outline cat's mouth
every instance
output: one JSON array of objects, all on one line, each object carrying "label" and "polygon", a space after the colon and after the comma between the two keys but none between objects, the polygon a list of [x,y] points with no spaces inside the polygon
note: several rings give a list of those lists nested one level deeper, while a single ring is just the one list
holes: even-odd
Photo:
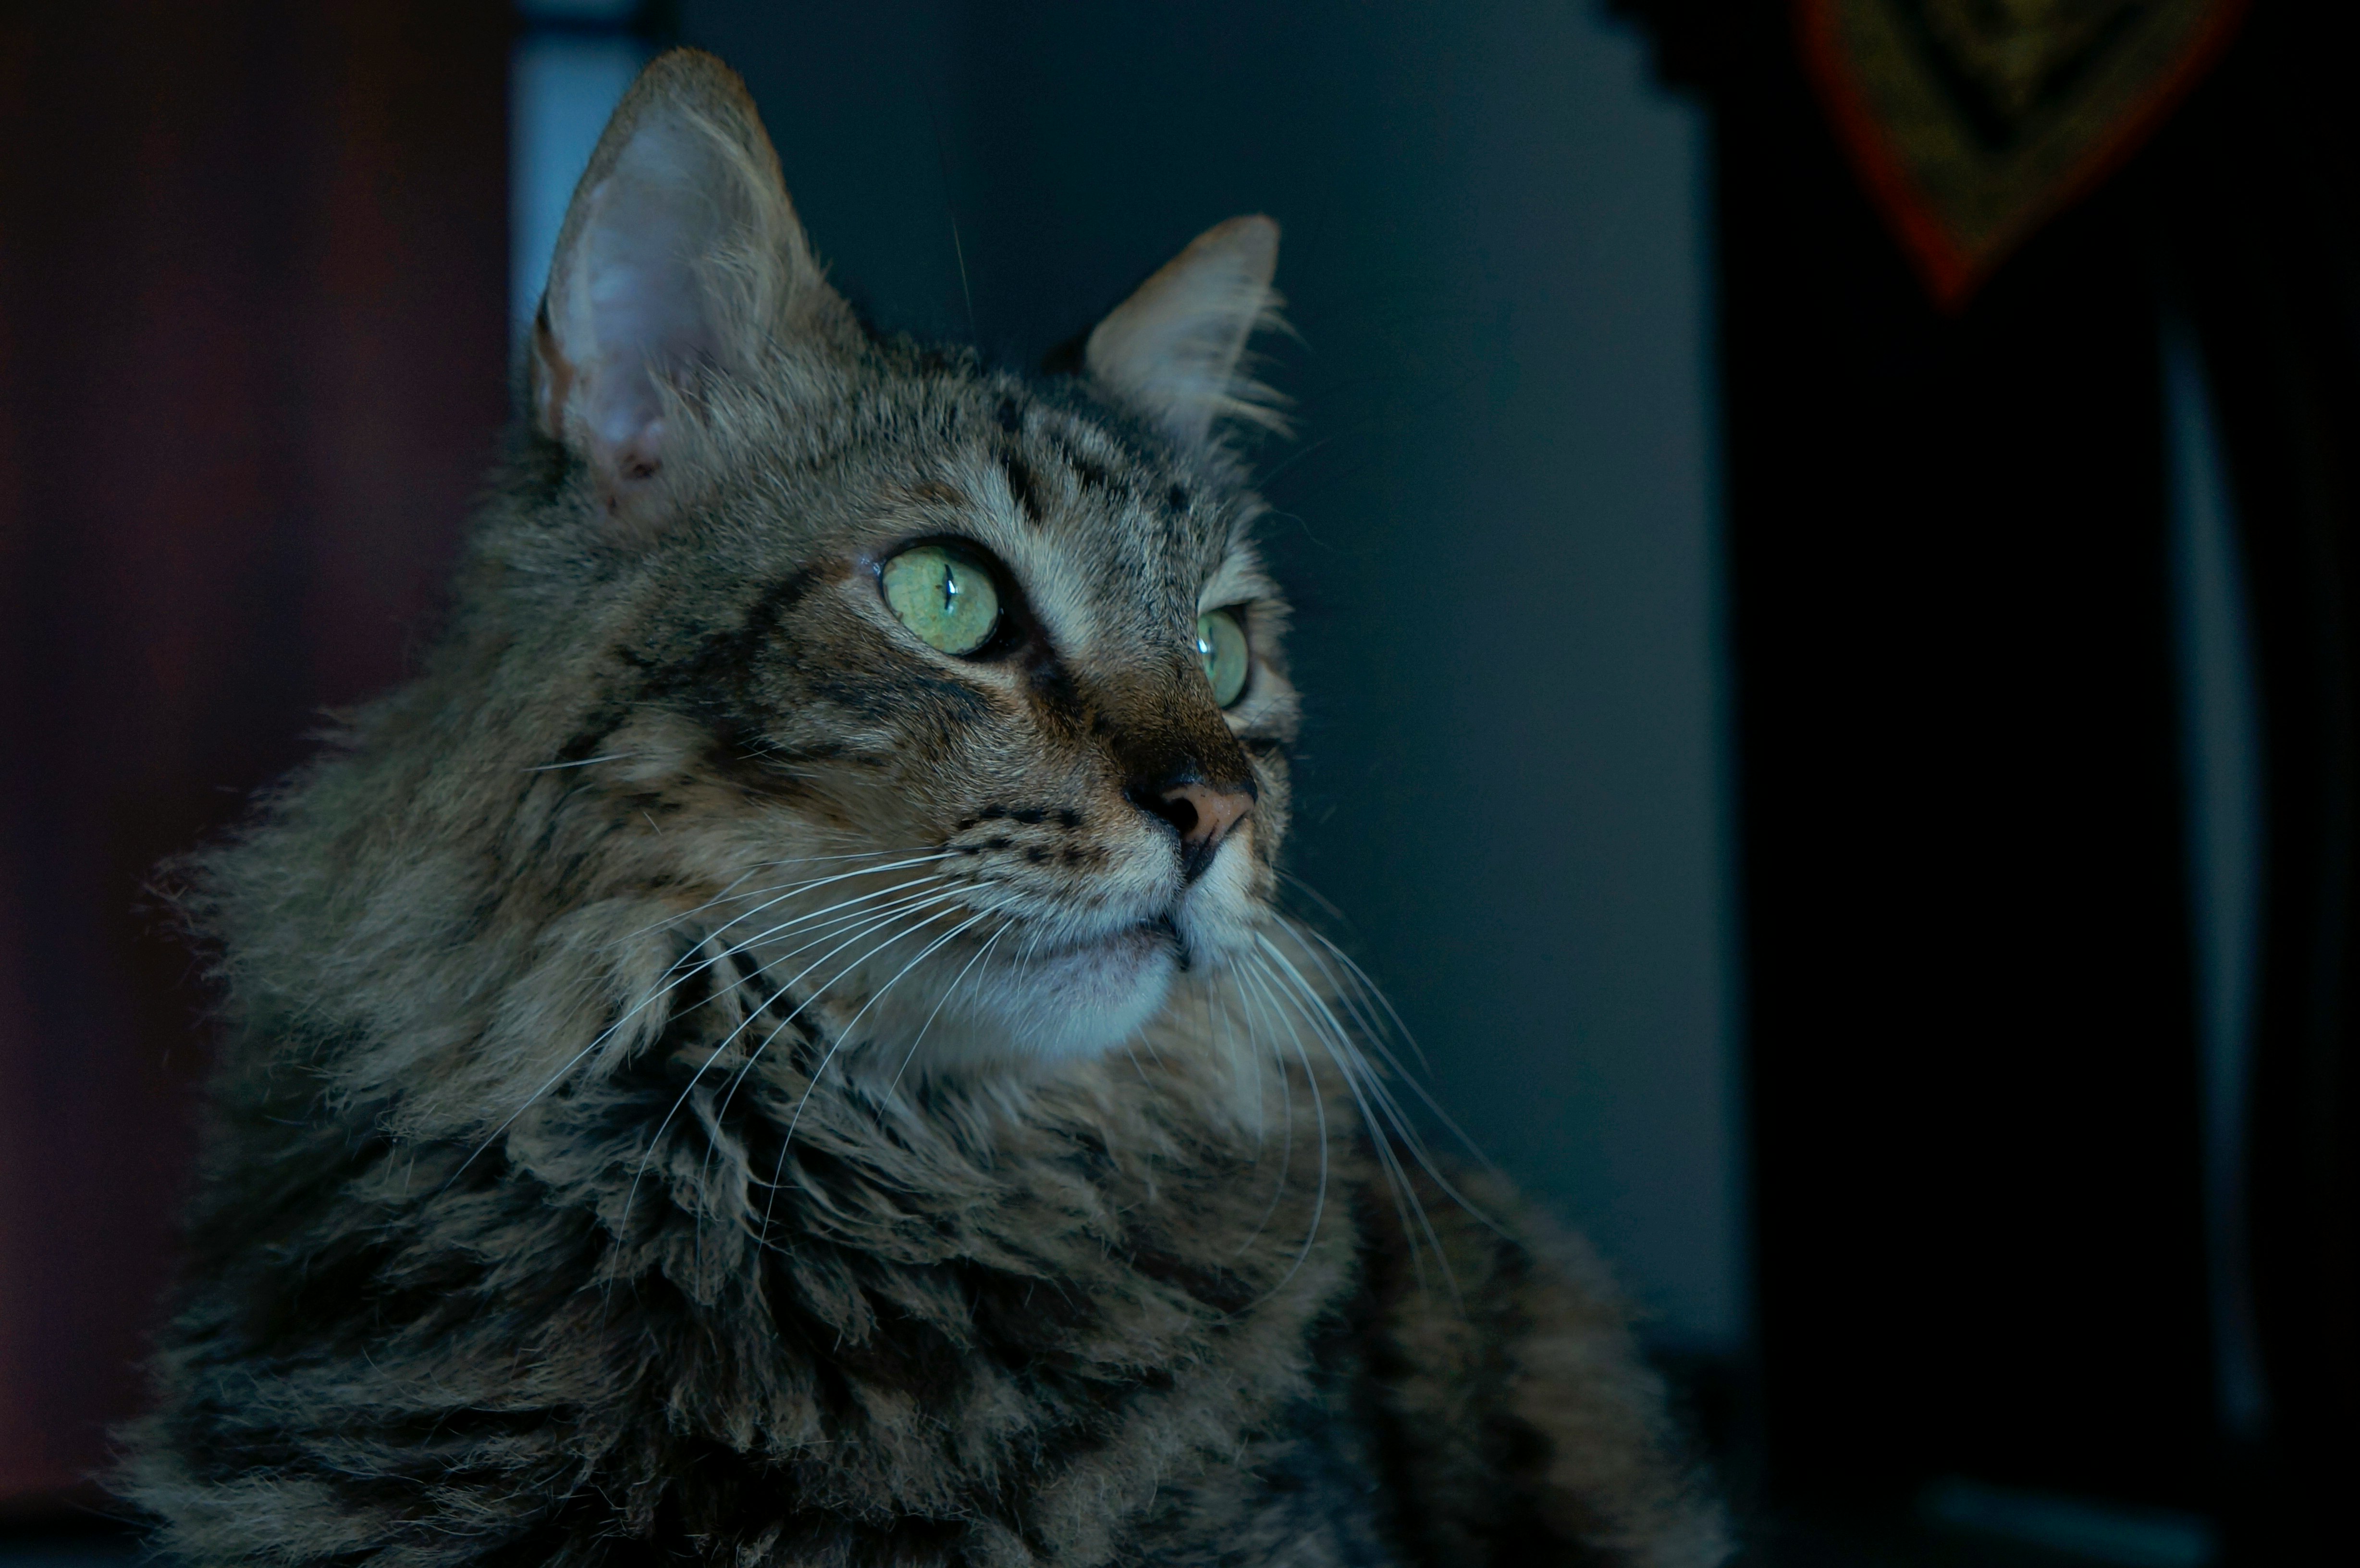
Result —
[{"label": "cat's mouth", "polygon": [[1186,973],[1193,967],[1193,955],[1189,942],[1173,915],[1169,911],[1144,924],[1143,928],[1169,945],[1176,966],[1181,973]]}]

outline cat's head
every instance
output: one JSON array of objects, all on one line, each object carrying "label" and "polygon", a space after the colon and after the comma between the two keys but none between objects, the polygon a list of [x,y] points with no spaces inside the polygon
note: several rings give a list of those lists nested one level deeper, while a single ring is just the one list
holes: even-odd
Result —
[{"label": "cat's head", "polygon": [[1042,383],[864,332],[814,262],[743,85],[711,57],[679,50],[654,62],[618,109],[572,202],[530,343],[529,477],[499,508],[485,550],[512,630],[503,659],[549,695],[537,725],[552,812],[599,824],[551,839],[584,844],[604,894],[624,878],[668,890],[686,931],[855,1047],[874,1040],[927,1064],[1085,1055],[1131,1039],[1174,1004],[1176,989],[1246,963],[1269,925],[1297,706],[1278,647],[1284,610],[1247,536],[1258,507],[1223,432],[1276,418],[1241,368],[1247,337],[1271,316],[1277,227],[1265,217],[1234,218],[1199,237],[1090,332],[1078,375]]}]

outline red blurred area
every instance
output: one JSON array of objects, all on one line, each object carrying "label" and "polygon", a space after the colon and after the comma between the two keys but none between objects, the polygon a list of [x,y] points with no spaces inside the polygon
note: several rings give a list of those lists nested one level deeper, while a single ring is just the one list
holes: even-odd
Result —
[{"label": "red blurred area", "polygon": [[0,1507],[66,1499],[105,1458],[105,1427],[137,1407],[140,1345],[166,1279],[205,1058],[202,982],[143,889],[158,860],[233,822],[249,792],[299,758],[321,707],[355,702],[396,680],[427,624],[504,412],[507,356],[506,8],[484,0],[282,4],[119,1],[0,7]]}]

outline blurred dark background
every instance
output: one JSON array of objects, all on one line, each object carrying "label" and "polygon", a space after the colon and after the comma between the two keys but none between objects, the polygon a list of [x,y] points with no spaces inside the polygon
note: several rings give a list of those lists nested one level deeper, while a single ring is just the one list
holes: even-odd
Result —
[{"label": "blurred dark background", "polygon": [[712,48],[748,77],[817,249],[873,323],[1035,364],[1208,223],[1250,210],[1278,216],[1294,338],[1266,344],[1303,434],[1261,454],[1309,707],[1295,869],[1350,918],[1353,942],[1427,1049],[1436,1091],[1483,1149],[1595,1238],[1647,1312],[1646,1334],[1737,1496],[1754,1553],[1788,1563],[2306,1563],[2340,1555],[2360,1411],[2350,964],[2360,699],[2351,615],[2360,401],[2360,198],[2349,9],[2292,1],[2078,0],[2009,8],[2074,41],[2043,90],[2070,95],[2143,36],[2196,38],[2078,175],[1965,274],[1930,264],[1816,40],[1891,18],[1923,62],[1972,68],[1982,8],[1934,0],[1579,0],[1528,5],[783,5],[754,0],[0,5],[0,1558],[121,1551],[87,1477],[140,1392],[134,1362],[166,1274],[204,1059],[203,986],[141,889],[156,863],[235,818],[246,795],[300,757],[320,713],[399,680],[424,636],[506,404],[511,350],[575,173],[638,61],[671,41]]}]

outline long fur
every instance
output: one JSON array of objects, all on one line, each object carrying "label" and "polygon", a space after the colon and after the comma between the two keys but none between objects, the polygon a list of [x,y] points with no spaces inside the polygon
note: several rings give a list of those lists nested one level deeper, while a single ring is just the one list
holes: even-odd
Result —
[{"label": "long fur", "polygon": [[[1283,658],[1284,605],[1251,550],[1256,503],[1234,452],[1104,383],[1027,383],[956,354],[869,339],[823,289],[780,190],[681,277],[728,291],[720,358],[650,371],[662,403],[647,486],[624,495],[563,417],[564,376],[602,371],[543,318],[555,394],[532,398],[463,568],[451,625],[417,681],[364,711],[231,842],[183,867],[190,921],[216,953],[226,1036],[186,1276],[155,1361],[156,1412],[127,1432],[119,1484],[187,1563],[585,1564],[1526,1564],[1557,1562],[1711,1568],[1723,1544],[1597,1266],[1495,1188],[1470,1189],[1420,1149],[1382,1054],[1390,1024],[1357,973],[1275,908],[1296,705]],[[909,541],[952,535],[997,558],[1032,639],[997,663],[936,656],[898,627],[878,594],[875,563]],[[741,88],[704,56],[661,61],[617,123],[722,125],[735,148],[717,179],[776,178]],[[1192,874],[1144,788],[1199,777],[1251,795],[1251,815]],[[1246,696],[1218,711],[1195,659],[1196,615],[1233,611],[1254,647]],[[1097,956],[1118,946],[1153,980],[1116,995]]]}]

